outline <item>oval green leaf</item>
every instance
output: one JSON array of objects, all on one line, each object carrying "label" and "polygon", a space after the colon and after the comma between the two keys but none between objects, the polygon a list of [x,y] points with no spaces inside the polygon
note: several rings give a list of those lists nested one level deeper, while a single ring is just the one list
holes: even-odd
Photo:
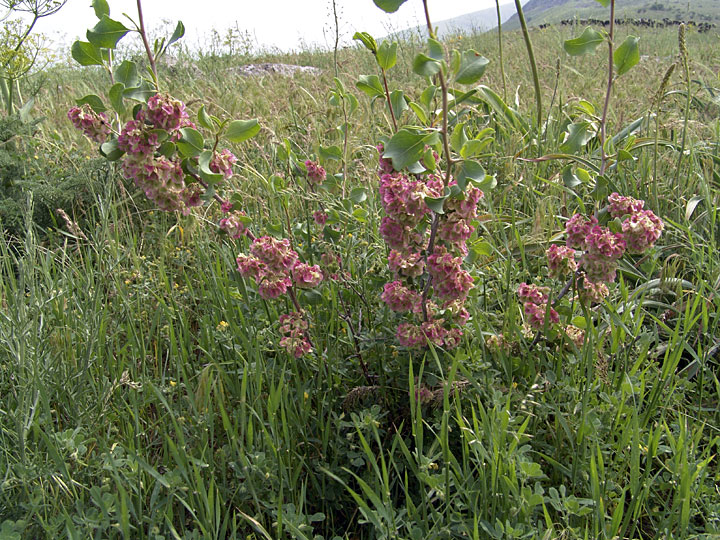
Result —
[{"label": "oval green leaf", "polygon": [[239,143],[254,137],[260,130],[260,126],[257,119],[242,121],[237,120],[230,123],[225,136],[228,140],[234,143]]}]

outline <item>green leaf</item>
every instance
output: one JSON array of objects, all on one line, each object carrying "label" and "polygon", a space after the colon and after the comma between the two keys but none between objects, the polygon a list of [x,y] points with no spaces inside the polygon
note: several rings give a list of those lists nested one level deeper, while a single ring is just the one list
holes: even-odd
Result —
[{"label": "green leaf", "polygon": [[204,140],[200,132],[192,128],[187,127],[180,129],[182,137],[177,143],[178,150],[182,155],[184,157],[195,157],[200,155],[204,149]]},{"label": "green leaf", "polygon": [[234,143],[239,143],[254,137],[260,130],[260,126],[257,119],[250,120],[244,121],[237,120],[230,123],[225,136],[228,140]]},{"label": "green leaf", "polygon": [[365,47],[374,54],[376,54],[378,49],[377,42],[369,33],[365,32],[356,32],[353,37],[354,40],[358,40],[362,42]]},{"label": "green leaf", "polygon": [[639,63],[640,59],[639,46],[638,47],[639,38],[632,36],[628,36],[616,51],[614,52],[613,59],[617,75],[620,76],[626,73],[633,67]]},{"label": "green leaf", "polygon": [[609,7],[610,5],[611,0],[595,0],[599,3],[604,7]]},{"label": "green leaf", "polygon": [[333,160],[338,161],[342,160],[343,155],[340,147],[336,145],[333,145],[325,147],[321,145],[318,148],[318,155],[322,161]]},{"label": "green leaf", "polygon": [[398,42],[393,42],[391,43],[386,40],[382,42],[377,51],[376,57],[378,65],[384,70],[389,70],[396,64],[397,56]]},{"label": "green leaf", "polygon": [[465,129],[465,122],[460,123],[456,124],[450,137],[450,146],[455,152],[459,152],[468,140]]},{"label": "green leaf", "polygon": [[421,159],[424,153],[425,146],[434,144],[438,137],[437,133],[426,134],[420,133],[415,133],[407,129],[400,129],[388,142],[385,146],[384,158],[391,159],[395,170],[399,171]]},{"label": "green leaf", "polygon": [[123,93],[123,98],[131,99],[143,103],[147,103],[148,99],[158,92],[154,88],[150,88],[144,85],[140,85],[142,86],[131,88],[126,88]]},{"label": "green leaf", "polygon": [[468,254],[465,260],[468,264],[473,264],[482,256],[488,257],[488,256],[492,255],[493,249],[492,245],[490,243],[483,241],[478,241],[469,246]]},{"label": "green leaf", "polygon": [[473,50],[463,52],[459,69],[454,80],[459,84],[472,84],[478,81],[484,73],[489,63],[489,60]]},{"label": "green leaf", "polygon": [[169,159],[172,158],[176,151],[176,146],[173,142],[167,141],[160,145],[160,147],[156,150],[159,154],[164,156]]},{"label": "green leaf", "polygon": [[361,187],[357,187],[352,189],[349,195],[350,200],[351,200],[357,204],[364,202],[367,198],[367,192],[365,188]]},{"label": "green leaf", "polygon": [[124,155],[124,151],[119,149],[117,139],[114,138],[104,143],[100,147],[100,152],[103,157],[110,161],[116,161]]},{"label": "green leaf", "polygon": [[567,165],[562,172],[562,176],[563,182],[568,189],[573,189],[577,186],[583,184],[579,177],[574,173],[571,165]]},{"label": "green leaf", "polygon": [[423,109],[419,104],[414,102],[409,102],[409,106],[417,116],[421,123],[427,125],[428,121],[428,118],[426,113]]},{"label": "green leaf", "polygon": [[422,161],[424,166],[430,171],[434,171],[436,169],[437,165],[433,150],[432,148],[428,148],[424,153]]},{"label": "green leaf", "polygon": [[469,179],[477,183],[481,182],[486,178],[486,173],[483,167],[478,162],[470,160],[464,160],[457,176],[457,182],[461,189],[464,190]]},{"label": "green leaf", "polygon": [[88,104],[96,113],[99,113],[107,111],[107,108],[100,97],[94,94],[90,94],[76,100],[76,104],[79,106],[84,104]]},{"label": "green leaf", "polygon": [[437,214],[444,214],[444,204],[445,200],[449,197],[449,194],[442,197],[435,198],[429,197],[425,197],[424,202],[431,210]]},{"label": "green leaf", "polygon": [[97,18],[100,19],[104,16],[109,16],[110,11],[109,6],[106,0],[92,0],[92,7],[94,11]]},{"label": "green leaf", "polygon": [[185,28],[182,22],[179,20],[172,35],[167,43],[166,48],[180,39],[184,36],[185,32]]},{"label": "green leaf", "polygon": [[394,90],[390,95],[390,102],[392,106],[394,115],[396,119],[399,119],[403,112],[408,109],[407,101],[404,93],[400,90]]},{"label": "green leaf", "polygon": [[99,65],[103,65],[103,56],[99,48],[88,42],[75,41],[71,48],[71,55],[81,66]]},{"label": "green leaf", "polygon": [[564,141],[559,148],[564,153],[573,154],[577,153],[595,136],[595,132],[589,129],[591,125],[587,122],[583,121],[582,122],[574,123],[569,126]]},{"label": "green leaf", "polygon": [[138,87],[140,84],[140,79],[138,75],[137,65],[131,61],[125,60],[115,69],[114,74],[115,81],[122,83],[125,87],[130,88]]},{"label": "green leaf", "polygon": [[367,223],[367,219],[369,215],[368,211],[362,208],[356,208],[352,213],[353,217],[358,221],[362,223]]},{"label": "green leaf", "polygon": [[376,6],[388,13],[392,13],[398,10],[399,7],[407,0],[373,0]]},{"label": "green leaf", "polygon": [[462,158],[467,159],[471,158],[477,155],[483,151],[494,139],[491,137],[487,137],[479,140],[477,139],[468,140],[463,146],[459,152]]},{"label": "green leaf", "polygon": [[125,85],[121,82],[118,82],[112,86],[108,92],[108,97],[113,108],[116,111],[120,114],[125,114],[125,109],[123,101],[123,93],[125,89]]},{"label": "green leaf", "polygon": [[[216,184],[223,180],[224,176],[223,174],[213,172],[210,168],[210,163],[214,153],[210,150],[204,150],[199,154],[198,161],[198,170],[202,179],[210,185]],[[190,128],[184,128],[180,131],[184,132],[187,129],[192,129]],[[183,138],[186,136],[183,132]]]},{"label": "green leaf", "polygon": [[356,87],[363,92],[372,98],[384,96],[384,90],[381,82],[378,76],[374,75],[361,75],[359,79],[356,83]]},{"label": "green leaf", "polygon": [[205,110],[205,105],[201,105],[201,106],[198,112],[198,121],[199,125],[209,130],[213,130],[215,126],[214,126],[211,118]]},{"label": "green leaf", "polygon": [[590,27],[587,27],[579,37],[565,41],[564,44],[564,48],[567,53],[573,56],[583,55],[594,51],[597,47],[599,45],[605,41],[604,35]]},{"label": "green leaf", "polygon": [[127,34],[130,30],[121,23],[111,19],[105,14],[93,29],[86,31],[88,41],[97,47],[102,48],[114,49],[121,38]]},{"label": "green leaf", "polygon": [[441,43],[434,39],[430,38],[428,39],[429,57],[438,61],[442,61],[444,58],[444,49]]},{"label": "green leaf", "polygon": [[698,204],[704,200],[704,197],[700,196],[693,196],[686,205],[686,209],[685,214],[686,220],[690,220]]},{"label": "green leaf", "polygon": [[419,75],[427,77],[431,77],[437,74],[441,68],[441,63],[438,61],[428,56],[423,53],[419,53],[413,60],[413,72]]},{"label": "green leaf", "polygon": [[420,104],[424,106],[426,109],[430,109],[432,102],[436,93],[437,93],[438,87],[433,85],[430,85],[423,90],[419,100]]}]

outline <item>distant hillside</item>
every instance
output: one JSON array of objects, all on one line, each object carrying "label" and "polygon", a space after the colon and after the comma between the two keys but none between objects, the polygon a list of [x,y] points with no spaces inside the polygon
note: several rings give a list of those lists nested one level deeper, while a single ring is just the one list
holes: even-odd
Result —
[{"label": "distant hillside", "polygon": [[[491,29],[497,27],[497,11],[496,7],[490,8],[465,14],[460,16],[444,20],[434,23],[437,27],[439,36],[443,37],[454,34],[468,34],[486,31]],[[501,18],[503,23],[515,14],[516,10],[514,2],[509,2],[505,0],[500,6]],[[392,35],[396,37],[406,35],[420,34],[425,35],[425,27],[413,27],[394,34]]]},{"label": "distant hillside", "polygon": [[[627,19],[637,19],[641,18],[659,20],[665,19],[720,24],[720,0],[624,0],[616,3],[616,18]],[[597,19],[609,19],[609,8],[604,8],[595,0],[529,0],[524,6],[525,17],[529,25],[535,25],[558,23],[563,20],[596,18]],[[509,30],[519,28],[519,19],[515,13],[502,28]]]}]

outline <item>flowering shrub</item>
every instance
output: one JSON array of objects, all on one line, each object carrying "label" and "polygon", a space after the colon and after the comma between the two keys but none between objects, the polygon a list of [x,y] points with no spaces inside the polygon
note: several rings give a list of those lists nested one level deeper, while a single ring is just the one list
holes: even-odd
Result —
[{"label": "flowering shrub", "polygon": [[[608,198],[608,214],[615,220],[625,218],[620,225],[621,232],[612,232],[610,228],[600,225],[596,216],[587,217],[575,213],[566,224],[566,246],[551,245],[546,254],[550,277],[564,277],[569,275],[577,286],[579,299],[587,305],[601,303],[609,294],[608,284],[615,280],[618,263],[625,253],[642,254],[654,245],[661,235],[664,226],[661,220],[650,210],[644,210],[644,201],[612,193]],[[557,311],[547,305],[549,288],[522,283],[516,292],[522,303],[527,322],[534,330],[542,330],[546,324],[558,324],[560,320]],[[565,327],[566,334],[577,344],[585,334],[580,330],[570,325]]]},{"label": "flowering shrub", "polygon": [[[402,322],[397,326],[396,337],[401,345],[413,348],[424,346],[430,343],[450,349],[458,346],[469,316],[463,304],[473,286],[473,277],[463,268],[464,256],[468,254],[467,242],[475,230],[469,222],[477,217],[477,205],[483,194],[481,190],[470,185],[464,193],[459,191],[456,197],[447,199],[443,209],[432,210],[425,200],[443,197],[446,186],[442,177],[431,172],[420,175],[410,175],[392,170],[392,163],[383,157],[384,145],[377,145],[380,153],[378,176],[380,200],[386,215],[381,222],[379,231],[389,248],[388,265],[396,280],[386,284],[381,298],[393,311],[411,314],[413,322]],[[457,182],[451,178],[447,186],[457,186]]]},{"label": "flowering shrub", "polygon": [[89,105],[84,104],[80,107],[72,107],[68,112],[68,118],[76,128],[82,131],[87,137],[96,142],[103,143],[111,133],[110,123],[107,116],[103,113],[97,113],[91,109]]}]

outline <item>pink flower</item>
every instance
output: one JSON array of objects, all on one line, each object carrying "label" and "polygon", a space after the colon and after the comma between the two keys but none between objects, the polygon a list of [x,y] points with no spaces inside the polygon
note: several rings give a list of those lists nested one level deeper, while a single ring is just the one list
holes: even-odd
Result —
[{"label": "pink flower", "polygon": [[444,337],[444,342],[446,350],[451,350],[457,347],[461,342],[463,334],[463,329],[455,327],[447,331]]},{"label": "pink flower", "polygon": [[315,211],[313,214],[313,218],[315,222],[318,226],[324,226],[327,221],[328,217],[328,214],[322,211]]},{"label": "pink flower", "polygon": [[530,325],[534,329],[539,330],[543,328],[547,319],[548,324],[555,324],[559,323],[559,315],[551,306],[548,310],[547,304],[536,304],[532,302],[526,302],[524,305],[524,311]]},{"label": "pink flower", "polygon": [[88,104],[84,104],[80,107],[73,107],[69,110],[67,115],[69,119],[76,128],[82,131],[87,137],[96,142],[101,143],[105,142],[111,131],[108,117],[103,113],[96,113]]},{"label": "pink flower", "polygon": [[185,187],[185,188],[181,193],[181,197],[183,202],[187,208],[199,206],[202,204],[201,196],[204,194],[204,189],[198,184],[194,183]]},{"label": "pink flower", "polygon": [[448,198],[445,203],[445,209],[448,213],[452,212],[469,221],[475,219],[477,216],[477,206],[479,201],[484,195],[481,190],[473,186],[467,186],[464,199]]},{"label": "pink flower", "polygon": [[399,343],[403,346],[413,348],[425,345],[426,343],[426,339],[422,329],[420,326],[408,323],[402,323],[397,327],[396,337]]},{"label": "pink flower", "polygon": [[396,250],[391,250],[388,259],[388,263],[391,270],[397,275],[407,277],[417,277],[423,274],[425,263],[421,253],[417,252],[413,253],[402,253]]},{"label": "pink flower", "polygon": [[470,290],[474,285],[472,276],[462,268],[463,257],[455,257],[449,253],[442,247],[438,247],[432,255],[428,257],[428,270],[433,279],[433,287],[438,296],[445,301],[464,300]]},{"label": "pink flower", "polygon": [[250,277],[257,281],[266,273],[266,265],[257,258],[248,256],[243,254],[239,254],[236,260],[238,266],[238,270],[243,277]]},{"label": "pink flower", "polygon": [[291,287],[292,283],[287,274],[281,273],[266,273],[261,279],[258,287],[258,291],[261,297],[265,299],[274,299],[286,293],[287,289]]},{"label": "pink flower", "polygon": [[563,246],[552,244],[546,253],[548,261],[548,266],[551,276],[556,277],[560,277],[575,272],[577,269],[577,263],[575,259],[576,250],[565,246]]},{"label": "pink flower", "polygon": [[381,298],[388,306],[392,310],[398,312],[408,312],[412,310],[414,306],[420,302],[420,298],[419,294],[402,285],[401,281],[395,281],[385,284]]},{"label": "pink flower", "polygon": [[295,264],[298,258],[297,253],[291,249],[290,244],[288,239],[277,240],[273,237],[266,236],[255,239],[250,249],[251,253],[266,264],[270,271],[279,273],[291,271]]},{"label": "pink flower", "polygon": [[300,337],[296,336],[288,336],[281,338],[279,345],[285,349],[296,358],[300,358],[306,354],[310,353],[312,350],[312,346],[305,336]]},{"label": "pink flower", "polygon": [[541,304],[546,304],[549,299],[548,295],[550,291],[550,287],[541,287],[523,282],[518,288],[517,294],[521,301],[540,305]]},{"label": "pink flower", "polygon": [[154,157],[150,156],[138,156],[138,159],[125,159],[122,164],[122,170],[125,177],[134,180],[135,184],[144,191],[146,196],[155,202],[161,210],[168,211],[180,210],[184,207],[183,194],[185,187],[183,179],[184,174],[180,163],[161,156]]},{"label": "pink flower", "polygon": [[422,323],[421,329],[427,341],[438,347],[443,346],[445,337],[447,332],[442,325],[442,321],[434,320],[430,320]]},{"label": "pink flower", "polygon": [[633,214],[642,210],[644,206],[644,200],[637,200],[628,196],[620,196],[616,191],[608,197],[609,205],[608,209],[610,214],[613,218],[618,218],[629,214]]},{"label": "pink flower", "polygon": [[224,213],[228,213],[232,211],[233,207],[233,203],[229,200],[225,200],[221,205],[221,211]]},{"label": "pink flower", "polygon": [[589,304],[594,304],[601,303],[609,294],[609,290],[606,284],[602,282],[591,282],[583,272],[582,286],[579,291],[580,298],[585,302]]},{"label": "pink flower", "polygon": [[566,242],[567,247],[578,249],[585,249],[585,241],[586,237],[592,228],[598,224],[597,220],[593,215],[589,220],[580,214],[575,214],[570,218],[566,224],[567,241]]},{"label": "pink flower", "polygon": [[306,168],[308,177],[308,182],[312,185],[321,185],[326,178],[326,172],[324,168],[317,163],[310,160],[306,160],[305,163]]},{"label": "pink flower", "polygon": [[310,352],[312,348],[307,336],[306,332],[309,326],[301,313],[293,312],[289,314],[283,315],[279,318],[280,330],[284,336],[280,341],[280,346],[286,349],[287,352],[298,358]]},{"label": "pink flower", "polygon": [[307,289],[314,288],[322,282],[323,276],[321,269],[318,265],[311,266],[304,263],[298,262],[293,268],[292,272],[293,280],[298,287]]},{"label": "pink flower", "polygon": [[222,174],[226,180],[233,176],[232,166],[238,161],[235,155],[226,148],[222,152],[214,154],[210,162],[209,167],[211,171],[217,174]]},{"label": "pink flower", "polygon": [[581,260],[581,264],[588,278],[594,282],[602,281],[606,282],[610,282],[614,281],[617,267],[617,260],[621,258],[625,251],[626,247],[626,243],[621,234],[612,233],[607,227],[594,226],[586,236],[585,245],[586,251]]},{"label": "pink flower", "polygon": [[153,124],[155,128],[164,130],[170,132],[177,130],[183,126],[184,120],[188,119],[188,115],[185,109],[185,105],[181,101],[177,100],[166,94],[156,94],[148,99],[146,116],[147,120]]},{"label": "pink flower", "polygon": [[241,218],[245,217],[245,213],[241,211],[236,211],[225,215],[226,216],[219,221],[219,228],[224,231],[233,238],[240,238],[246,234],[247,234],[247,229]]},{"label": "pink flower", "polygon": [[572,343],[574,343],[577,348],[582,348],[585,338],[585,332],[584,330],[573,325],[567,325],[564,329],[565,333]]},{"label": "pink flower", "polygon": [[410,227],[403,224],[387,216],[382,218],[379,231],[383,238],[390,248],[404,252],[410,250],[421,242],[421,236]]},{"label": "pink flower", "polygon": [[381,174],[390,174],[394,172],[394,169],[391,160],[383,157],[384,151],[384,145],[380,142],[376,147],[379,154],[379,168]]},{"label": "pink flower", "polygon": [[397,222],[413,227],[418,224],[429,211],[428,207],[424,204],[425,190],[426,186],[418,180],[412,180],[403,174],[384,174],[381,178],[379,191],[383,207],[388,216]]},{"label": "pink flower", "polygon": [[159,146],[158,137],[157,133],[152,133],[141,120],[129,120],[122,129],[118,139],[118,147],[130,156],[140,157],[151,156]]},{"label": "pink flower", "polygon": [[445,219],[441,220],[438,230],[438,235],[440,239],[460,249],[461,252],[466,253],[467,249],[464,244],[470,237],[474,231],[474,227],[468,224],[465,219],[461,217],[458,213],[452,213]]},{"label": "pink flower", "polygon": [[630,215],[622,224],[623,235],[630,253],[639,254],[643,253],[655,243],[660,237],[664,227],[663,223],[651,210],[644,210]]}]

